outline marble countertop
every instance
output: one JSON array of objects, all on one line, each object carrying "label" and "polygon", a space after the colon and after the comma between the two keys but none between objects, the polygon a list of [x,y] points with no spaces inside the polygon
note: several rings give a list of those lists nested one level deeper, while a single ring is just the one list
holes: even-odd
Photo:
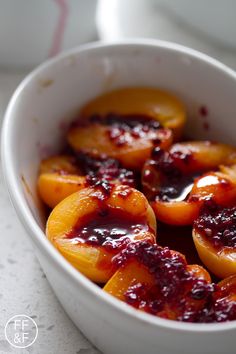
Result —
[{"label": "marble countertop", "polygon": [[[25,353],[44,354],[97,354],[99,353],[85,338],[74,325],[65,313],[54,294],[35,256],[30,243],[26,236],[24,231],[17,218],[14,210],[9,200],[7,192],[3,182],[1,170],[0,175],[0,354],[13,353],[21,354]],[[36,322],[38,326],[39,332],[37,339],[33,345],[25,349],[15,349],[5,340],[4,329],[6,322],[13,316],[18,314],[24,314],[32,317]],[[13,91],[26,74],[25,72],[18,73],[4,71],[0,71],[0,115],[1,123],[6,106]]]}]

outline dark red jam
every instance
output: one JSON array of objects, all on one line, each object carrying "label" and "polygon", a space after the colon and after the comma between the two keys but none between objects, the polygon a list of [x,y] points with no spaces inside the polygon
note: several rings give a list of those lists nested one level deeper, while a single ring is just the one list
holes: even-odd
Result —
[{"label": "dark red jam", "polygon": [[[199,312],[198,319],[196,322],[202,323],[223,322],[229,321],[236,320],[236,302],[223,297],[221,298],[215,298],[215,296],[214,296],[212,301],[208,301],[203,309]],[[217,286],[215,286],[216,288],[217,290]]]},{"label": "dark red jam", "polygon": [[108,114],[105,119],[105,123],[110,126],[108,131],[109,137],[117,146],[121,146],[129,143],[131,139],[137,139],[146,138],[147,134],[154,133],[152,138],[155,139],[156,137],[156,131],[162,127],[159,122],[144,115],[123,115],[123,116],[116,114]]},{"label": "dark red jam", "polygon": [[139,215],[134,216],[118,208],[109,208],[103,206],[103,208],[89,215],[83,217],[66,236],[71,239],[76,243],[85,243],[92,246],[101,246],[110,251],[116,251],[126,246],[129,242],[133,241],[135,236],[140,233],[149,231],[149,227],[145,218]]},{"label": "dark red jam", "polygon": [[164,247],[168,246],[170,249],[175,250],[185,255],[188,264],[196,264],[203,265],[199,257],[194,244],[192,236],[192,226],[177,226],[179,227],[169,225],[159,222],[157,223],[158,239],[158,245]]},{"label": "dark red jam", "polygon": [[204,105],[203,105],[199,108],[199,112],[202,117],[207,117],[209,113],[208,110],[208,108]]},{"label": "dark red jam", "polygon": [[223,247],[236,248],[236,207],[228,208],[221,208],[213,205],[204,208],[201,214],[195,222],[193,227],[205,238],[217,249],[219,249]]},{"label": "dark red jam", "polygon": [[160,143],[159,137],[157,133],[159,130],[163,133],[160,136],[161,138],[165,130],[157,120],[153,119],[147,115],[139,114],[132,114],[124,115],[113,113],[109,113],[104,116],[97,114],[92,115],[88,120],[81,120],[73,123],[71,127],[78,126],[83,126],[86,124],[100,124],[109,127],[107,132],[110,140],[117,146],[122,146],[128,144],[135,139],[141,139],[147,137],[155,143],[157,143],[156,139],[158,139],[158,143]]},{"label": "dark red jam", "polygon": [[151,160],[145,165],[146,171],[144,168],[143,177],[143,182],[148,190],[147,193],[152,201],[157,197],[163,201],[177,201],[185,200],[190,192],[195,178],[200,175],[200,171],[198,172],[190,170],[190,173],[186,172],[190,163],[192,164],[193,157],[191,152],[187,150],[187,151],[176,150],[172,151],[165,151],[156,146],[153,150]]},{"label": "dark red jam", "polygon": [[137,186],[138,173],[128,169],[124,168],[119,161],[115,159],[109,158],[105,155],[100,155],[102,156],[96,158],[80,152],[77,156],[78,165],[79,165],[85,175],[87,175],[87,181],[89,185],[93,185],[100,181],[105,181],[110,182],[117,181],[123,184],[133,187]]},{"label": "dark red jam", "polygon": [[145,266],[153,276],[153,285],[148,285],[144,283],[140,283],[130,286],[125,294],[125,301],[134,307],[159,316],[180,321],[193,322],[221,322],[236,319],[236,303],[223,299],[219,299],[215,294],[219,290],[218,286],[212,283],[208,283],[204,280],[196,277],[188,271],[185,259],[180,254],[172,253],[168,247],[163,248],[155,244],[152,244],[147,241],[139,241],[141,242],[131,243],[116,256],[112,259],[116,266],[123,266],[134,259]]}]

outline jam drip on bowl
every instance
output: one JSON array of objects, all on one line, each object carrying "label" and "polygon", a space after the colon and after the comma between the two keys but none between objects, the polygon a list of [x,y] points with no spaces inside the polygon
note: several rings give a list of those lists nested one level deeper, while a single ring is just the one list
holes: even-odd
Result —
[{"label": "jam drip on bowl", "polygon": [[122,267],[135,260],[146,267],[153,278],[153,283],[151,286],[140,282],[130,285],[124,295],[125,301],[134,307],[155,315],[165,318],[188,322],[221,322],[236,319],[236,302],[223,297],[219,286],[195,275],[190,269],[186,262],[184,256],[177,252],[171,251],[168,247],[163,248],[155,244],[151,244],[147,241],[139,241],[141,242],[131,243],[123,250],[119,254],[115,256],[113,260],[117,266]]},{"label": "jam drip on bowl", "polygon": [[68,239],[73,239],[73,243],[85,243],[92,246],[102,246],[108,251],[110,251],[124,248],[128,243],[132,241],[137,234],[149,231],[149,227],[145,218],[139,215],[136,216],[128,214],[123,210],[116,208],[103,208],[105,209],[98,210],[94,213],[84,216],[83,220],[79,219],[79,224],[74,226],[72,230],[66,235]]},{"label": "jam drip on bowl", "polygon": [[224,247],[232,248],[236,249],[236,207],[228,208],[221,208],[213,203],[206,203],[201,214],[194,224],[194,228],[217,249]]}]

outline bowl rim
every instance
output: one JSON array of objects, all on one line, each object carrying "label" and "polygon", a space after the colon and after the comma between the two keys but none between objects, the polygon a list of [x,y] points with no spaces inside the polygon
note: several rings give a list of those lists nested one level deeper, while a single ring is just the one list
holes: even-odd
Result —
[{"label": "bowl rim", "polygon": [[47,69],[62,61],[68,57],[84,52],[111,49],[115,47],[152,48],[157,48],[178,53],[202,61],[227,75],[236,82],[236,72],[217,60],[205,54],[190,48],[175,43],[158,40],[148,39],[131,39],[122,41],[106,42],[94,42],[77,47],[64,52],[57,56],[45,62],[28,74],[15,91],[8,105],[5,115],[2,128],[1,151],[3,174],[10,197],[17,214],[20,220],[36,247],[40,249],[50,262],[53,267],[57,267],[64,276],[77,287],[82,286],[87,293],[99,300],[101,305],[109,307],[112,311],[117,313],[125,319],[139,321],[154,327],[172,330],[177,332],[181,331],[195,333],[203,333],[219,332],[231,330],[236,330],[236,321],[232,321],[221,323],[188,323],[168,320],[139,311],[124,303],[105,292],[75,269],[53,246],[47,239],[34,218],[27,204],[20,191],[19,184],[19,177],[14,173],[15,168],[11,137],[12,137],[14,129],[14,123],[13,114],[17,102],[22,99],[24,91],[32,81]]}]

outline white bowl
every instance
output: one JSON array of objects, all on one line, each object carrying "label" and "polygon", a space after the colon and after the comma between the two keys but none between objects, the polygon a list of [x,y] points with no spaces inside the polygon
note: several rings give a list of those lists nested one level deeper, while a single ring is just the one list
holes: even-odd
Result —
[{"label": "white bowl", "polygon": [[[169,43],[147,40],[142,42],[134,41],[111,45],[90,44],[68,52],[44,64],[28,76],[15,92],[7,110],[4,123],[2,139],[2,155],[3,169],[14,206],[30,238],[34,244],[37,255],[50,283],[62,305],[73,321],[94,344],[105,353],[114,354],[127,353],[131,354],[156,353],[168,354],[225,353],[231,354],[235,349],[236,321],[219,324],[190,324],[166,320],[140,312],[108,295],[73,268],[46,239],[44,232],[44,219],[41,214],[35,188],[39,162],[42,154],[60,148],[65,122],[69,121],[72,113],[91,98],[105,91],[122,86],[156,86],[172,91],[186,103],[189,117],[188,133],[197,138],[208,138],[235,143],[236,113],[236,74],[224,65],[205,55],[187,48]],[[208,109],[208,117],[201,116],[199,110],[204,105]],[[210,130],[204,130],[207,122]]]}]

